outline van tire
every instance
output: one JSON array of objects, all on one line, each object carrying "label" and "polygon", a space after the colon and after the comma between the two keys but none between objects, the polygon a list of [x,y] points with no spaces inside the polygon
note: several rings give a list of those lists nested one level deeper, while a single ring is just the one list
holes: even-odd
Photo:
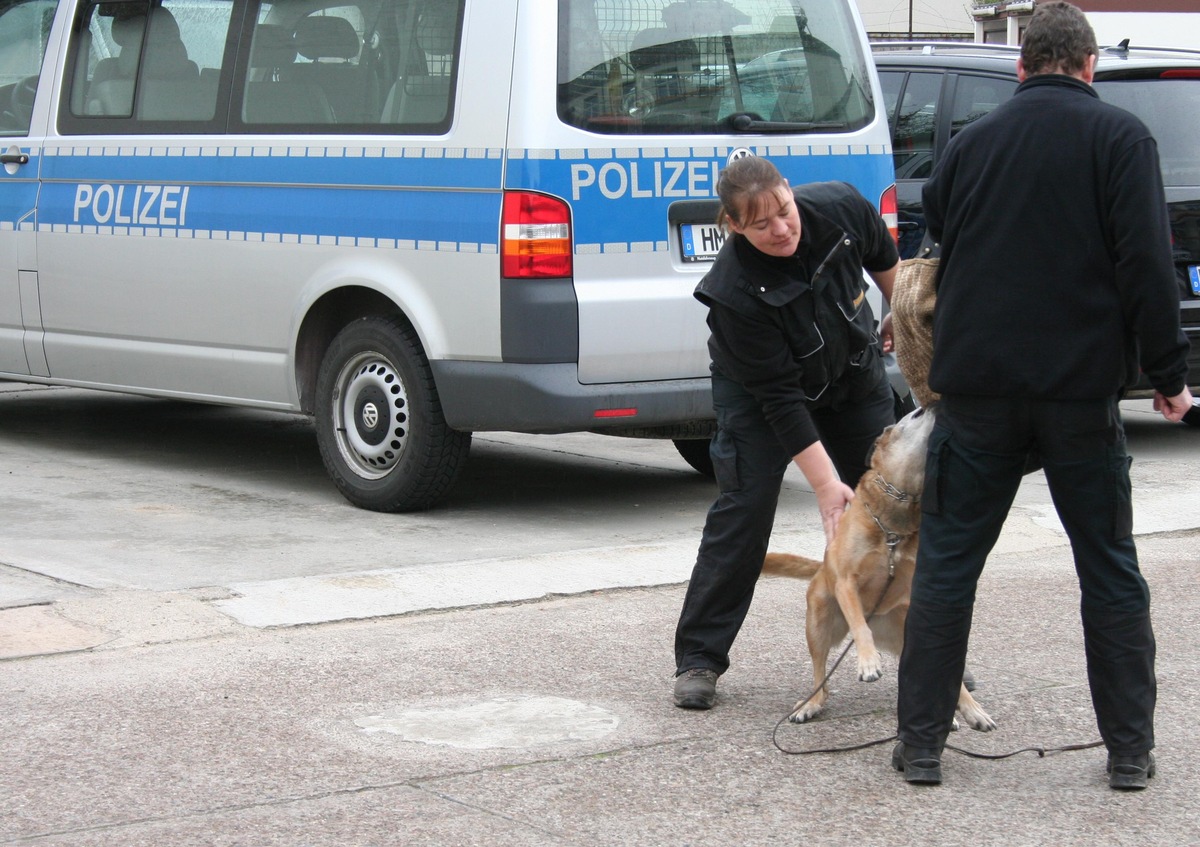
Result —
[{"label": "van tire", "polygon": [[429,509],[446,497],[457,481],[469,453],[472,434],[451,430],[445,420],[429,363],[414,329],[402,318],[376,316],[359,319],[342,329],[329,345],[318,372],[315,422],[318,444],[323,461],[338,490],[354,505],[373,511],[399,512]]},{"label": "van tire", "polygon": [[709,448],[711,438],[704,439],[684,439],[672,440],[675,448],[688,465],[706,477],[715,479],[715,471]]}]

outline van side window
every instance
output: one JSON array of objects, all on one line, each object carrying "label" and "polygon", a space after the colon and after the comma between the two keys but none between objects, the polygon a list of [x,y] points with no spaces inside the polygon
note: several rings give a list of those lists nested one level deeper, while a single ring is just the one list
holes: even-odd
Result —
[{"label": "van side window", "polygon": [[218,117],[219,84],[233,5],[232,0],[164,0],[160,3],[141,0],[108,0],[82,4],[72,39],[70,75],[66,83],[66,108],[62,123],[66,133],[107,131],[128,133],[148,131],[142,122],[211,122]]},{"label": "van side window", "polygon": [[3,5],[0,15],[0,136],[18,136],[28,134],[34,101],[56,3],[51,0],[33,0]]},{"label": "van side window", "polygon": [[359,5],[342,5],[313,8],[313,3],[282,0],[261,4],[254,29],[238,119],[252,130],[271,132],[302,129],[313,132],[378,133],[382,124],[391,132],[435,134],[445,132],[451,123],[458,60],[463,0],[365,0]]}]

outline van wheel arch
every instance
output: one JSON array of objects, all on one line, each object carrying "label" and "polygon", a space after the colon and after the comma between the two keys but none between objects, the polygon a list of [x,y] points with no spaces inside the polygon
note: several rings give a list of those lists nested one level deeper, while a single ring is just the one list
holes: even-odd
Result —
[{"label": "van wheel arch", "polygon": [[408,319],[392,300],[375,290],[360,286],[350,286],[326,293],[309,307],[298,332],[295,353],[295,376],[301,412],[311,415],[315,412],[317,383],[321,363],[333,339],[349,324],[360,318],[393,316],[408,323]]}]

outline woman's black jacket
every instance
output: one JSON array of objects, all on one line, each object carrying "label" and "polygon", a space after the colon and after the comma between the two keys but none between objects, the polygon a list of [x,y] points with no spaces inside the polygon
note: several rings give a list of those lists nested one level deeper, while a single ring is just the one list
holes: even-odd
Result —
[{"label": "woman's black jacket", "polygon": [[794,257],[774,258],[757,251],[742,235],[728,238],[712,267],[696,288],[695,297],[708,306],[709,346],[713,372],[742,384],[757,400],[788,455],[795,455],[819,439],[808,408],[838,407],[863,397],[878,385],[882,370],[875,317],[867,302],[863,271],[885,271],[898,263],[897,245],[875,207],[848,183],[829,182],[804,185],[793,190],[801,221],[801,242]]}]

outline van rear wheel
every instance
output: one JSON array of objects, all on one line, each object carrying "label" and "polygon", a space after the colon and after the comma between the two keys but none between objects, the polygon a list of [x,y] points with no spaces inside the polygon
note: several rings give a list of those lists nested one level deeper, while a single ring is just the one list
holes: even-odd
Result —
[{"label": "van rear wheel", "polygon": [[422,510],[437,504],[450,492],[464,467],[472,435],[450,429],[444,418],[429,364],[414,330],[401,318],[368,317],[349,324],[334,339],[324,357],[318,374],[315,422],[319,449],[327,470],[341,493],[356,506],[374,511],[391,512]]},{"label": "van rear wheel", "polygon": [[715,472],[709,448],[711,438],[704,439],[681,439],[673,440],[673,444],[681,457],[695,470],[708,478],[715,478]]}]

